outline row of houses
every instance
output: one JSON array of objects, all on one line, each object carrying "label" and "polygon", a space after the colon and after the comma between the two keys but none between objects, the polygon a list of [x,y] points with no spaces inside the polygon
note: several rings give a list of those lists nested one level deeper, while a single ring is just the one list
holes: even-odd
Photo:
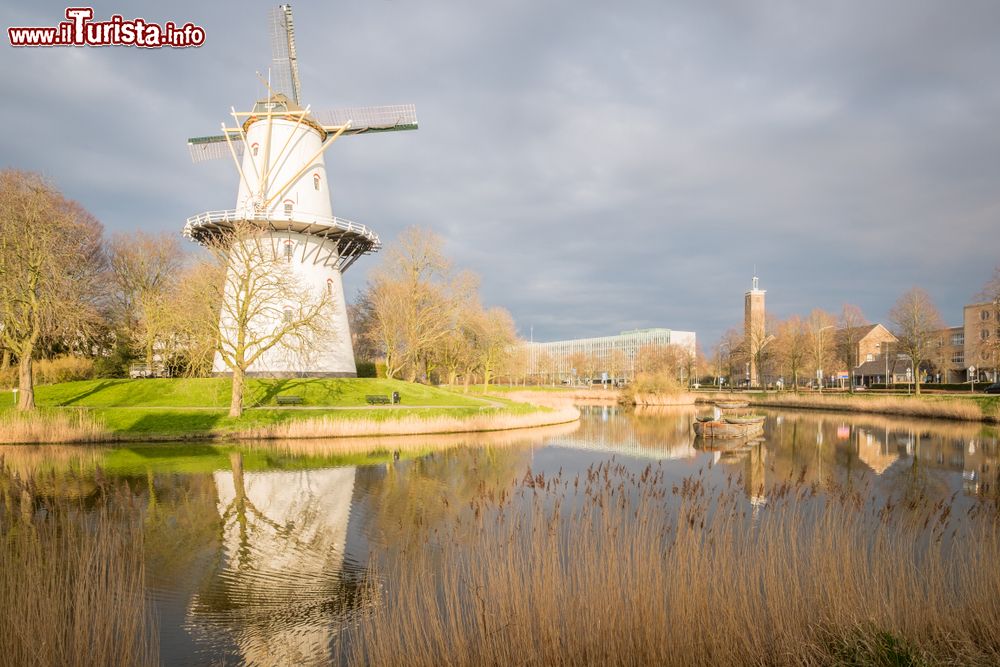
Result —
[{"label": "row of houses", "polygon": [[[955,383],[976,382],[995,382],[998,378],[1000,355],[1000,301],[966,304],[963,309],[963,321],[961,325],[943,328],[935,333],[935,342],[926,362],[921,364],[920,377],[923,382]],[[882,324],[865,326],[852,337],[858,339],[857,359],[860,363],[852,372],[856,384],[899,383],[911,382],[915,375],[911,360],[897,351],[897,338]],[[844,331],[840,331],[841,340],[848,338]]]}]

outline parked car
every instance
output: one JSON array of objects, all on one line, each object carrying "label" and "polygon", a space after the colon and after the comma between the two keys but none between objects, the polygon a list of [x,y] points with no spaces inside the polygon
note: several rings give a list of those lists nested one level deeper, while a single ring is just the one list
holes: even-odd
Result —
[{"label": "parked car", "polygon": [[992,384],[985,388],[985,393],[992,394],[1000,394],[1000,381]]}]

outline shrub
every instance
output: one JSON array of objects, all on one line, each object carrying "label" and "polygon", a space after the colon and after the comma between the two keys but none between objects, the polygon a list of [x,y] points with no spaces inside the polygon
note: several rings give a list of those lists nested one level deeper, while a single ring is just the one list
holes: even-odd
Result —
[{"label": "shrub", "polygon": [[377,372],[377,365],[375,362],[365,361],[360,361],[356,363],[357,369],[357,377],[362,378],[374,378],[378,377]]},{"label": "shrub", "polygon": [[619,401],[624,404],[638,404],[649,403],[649,397],[679,397],[687,393],[686,387],[677,380],[671,373],[639,373],[636,378],[623,389],[620,395]]},{"label": "shrub", "polygon": [[65,355],[48,360],[39,360],[35,366],[35,379],[38,384],[52,384],[79,380],[92,379],[94,375],[94,363],[92,359],[69,355]]}]

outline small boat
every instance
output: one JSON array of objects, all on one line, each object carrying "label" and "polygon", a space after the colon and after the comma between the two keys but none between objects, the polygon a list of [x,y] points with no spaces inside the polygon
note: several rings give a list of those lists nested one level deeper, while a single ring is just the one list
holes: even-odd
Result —
[{"label": "small boat", "polygon": [[723,421],[729,424],[754,424],[763,423],[765,420],[765,416],[761,415],[746,415],[742,416],[728,416],[723,418]]},{"label": "small boat", "polygon": [[715,406],[719,408],[724,410],[731,409],[738,409],[745,408],[749,406],[749,401],[715,401]]},{"label": "small boat", "polygon": [[741,438],[756,435],[762,431],[764,426],[763,419],[740,423],[731,423],[727,420],[695,421],[693,427],[696,435],[706,438]]}]

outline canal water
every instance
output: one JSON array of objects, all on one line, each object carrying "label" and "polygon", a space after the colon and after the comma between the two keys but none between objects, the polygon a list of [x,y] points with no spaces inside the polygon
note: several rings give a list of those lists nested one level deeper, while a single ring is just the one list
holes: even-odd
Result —
[{"label": "canal water", "polygon": [[818,494],[852,492],[883,503],[916,497],[952,502],[956,517],[995,497],[998,480],[998,437],[995,429],[978,424],[799,411],[769,411],[761,440],[711,449],[692,436],[691,421],[704,410],[692,408],[623,410],[612,406],[584,407],[580,423],[529,431],[473,436],[420,436],[420,447],[397,439],[372,443],[372,454],[337,456],[321,441],[213,445],[155,444],[122,447],[0,446],[7,474],[37,476],[37,504],[62,496],[85,500],[100,494],[110,480],[125,484],[144,525],[147,583],[158,620],[162,660],[165,665],[276,664],[325,664],[334,659],[339,630],[349,621],[370,564],[407,549],[432,547],[418,537],[446,529],[485,496],[502,497],[535,480],[579,478],[610,464],[636,476],[653,468],[668,487],[695,476],[717,485],[738,486],[748,513],[767,512],[769,493],[790,482],[812,486]]}]

